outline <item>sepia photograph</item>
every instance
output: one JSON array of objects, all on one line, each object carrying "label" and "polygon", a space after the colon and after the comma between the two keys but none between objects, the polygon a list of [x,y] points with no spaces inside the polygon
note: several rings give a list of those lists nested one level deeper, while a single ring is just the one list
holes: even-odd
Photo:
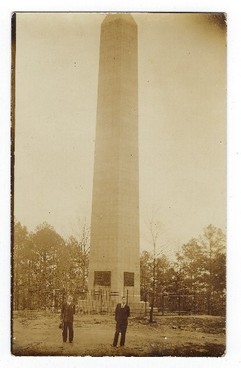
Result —
[{"label": "sepia photograph", "polygon": [[15,12],[12,16],[12,49],[11,104],[12,130],[11,145],[11,351],[14,356],[167,357],[223,357],[226,352],[226,284],[227,178],[227,19],[226,13],[152,12]]}]

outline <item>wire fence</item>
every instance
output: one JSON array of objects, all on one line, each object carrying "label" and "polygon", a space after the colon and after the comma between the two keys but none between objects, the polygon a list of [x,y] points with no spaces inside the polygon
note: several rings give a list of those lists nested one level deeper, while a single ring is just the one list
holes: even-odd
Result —
[{"label": "wire fence", "polygon": [[[223,293],[213,293],[210,297],[210,293],[180,294],[172,294],[162,293],[156,296],[154,306],[154,313],[161,315],[168,315],[172,314],[183,315],[187,315],[208,314],[224,316],[226,312],[226,295]],[[43,290],[31,290],[23,288],[13,295],[12,302],[12,310],[50,310],[57,313],[61,308],[61,306],[67,295],[67,291],[63,289]],[[99,289],[101,290],[81,291],[76,291],[73,295],[77,313],[91,314],[95,313],[100,314],[113,314],[115,310],[116,304],[120,301],[118,293],[114,293],[107,289]],[[148,300],[135,303],[133,310],[137,314],[148,315],[150,308]],[[125,296],[128,302],[128,289]]]}]

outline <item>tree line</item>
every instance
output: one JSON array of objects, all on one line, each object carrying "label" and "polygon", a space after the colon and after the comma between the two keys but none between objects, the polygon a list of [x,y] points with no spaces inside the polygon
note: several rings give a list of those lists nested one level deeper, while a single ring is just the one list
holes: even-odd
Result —
[{"label": "tree line", "polygon": [[183,312],[209,314],[224,315],[226,306],[226,237],[222,230],[210,224],[204,229],[203,234],[196,238],[191,239],[188,243],[182,245],[180,251],[176,253],[175,261],[171,262],[165,254],[154,258],[153,254],[145,251],[141,253],[141,291],[142,299],[150,302],[152,308],[156,307],[164,313],[165,310]]},{"label": "tree line", "polygon": [[13,307],[15,310],[28,308],[33,309],[49,307],[54,307],[61,303],[67,291],[76,296],[86,291],[88,267],[89,243],[89,231],[85,225],[82,230],[81,236],[77,237],[72,236],[65,240],[55,231],[53,227],[46,223],[39,225],[34,232],[28,232],[26,227],[17,222],[14,225],[12,261],[13,279],[12,285],[13,293]]},{"label": "tree line", "polygon": [[[171,260],[164,254],[157,256],[155,252],[142,251],[140,257],[141,299],[153,309],[157,308],[162,314],[170,312],[213,314],[220,315],[225,314],[226,288],[226,274],[225,235],[222,230],[210,224],[204,230],[200,237],[191,239],[188,243],[184,244],[176,254],[175,260]],[[19,222],[15,222],[13,232],[12,259],[12,304],[14,310],[25,309],[57,308],[63,300],[67,291],[72,293],[76,299],[85,297],[87,290],[87,285],[89,254],[89,230],[84,224],[79,236],[72,236],[65,240],[57,233],[53,227],[46,223],[39,225],[34,232],[28,232],[27,228]]]}]

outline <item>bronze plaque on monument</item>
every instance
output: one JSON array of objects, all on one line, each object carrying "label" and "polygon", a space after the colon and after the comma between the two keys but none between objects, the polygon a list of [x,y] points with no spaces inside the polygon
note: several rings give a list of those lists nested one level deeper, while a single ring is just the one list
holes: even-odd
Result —
[{"label": "bronze plaque on monument", "polygon": [[95,271],[94,274],[94,285],[103,286],[110,286],[111,284],[111,272],[109,271]]},{"label": "bronze plaque on monument", "polygon": [[124,272],[124,286],[134,286],[134,272]]}]

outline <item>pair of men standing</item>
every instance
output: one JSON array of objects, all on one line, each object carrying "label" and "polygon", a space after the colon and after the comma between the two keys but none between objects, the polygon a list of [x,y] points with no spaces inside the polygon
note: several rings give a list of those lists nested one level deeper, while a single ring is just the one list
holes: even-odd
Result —
[{"label": "pair of men standing", "polygon": [[[124,346],[126,333],[128,322],[128,318],[130,315],[130,309],[126,302],[126,298],[122,296],[122,302],[117,304],[115,311],[116,330],[114,335],[113,346],[116,347],[118,342],[119,334],[121,334],[120,346]],[[67,342],[67,335],[69,338],[69,342],[72,343],[74,335],[73,326],[73,317],[75,313],[75,306],[73,303],[73,297],[68,295],[67,301],[63,303],[61,311],[61,318],[63,325],[63,333],[62,331],[63,342]]]}]

